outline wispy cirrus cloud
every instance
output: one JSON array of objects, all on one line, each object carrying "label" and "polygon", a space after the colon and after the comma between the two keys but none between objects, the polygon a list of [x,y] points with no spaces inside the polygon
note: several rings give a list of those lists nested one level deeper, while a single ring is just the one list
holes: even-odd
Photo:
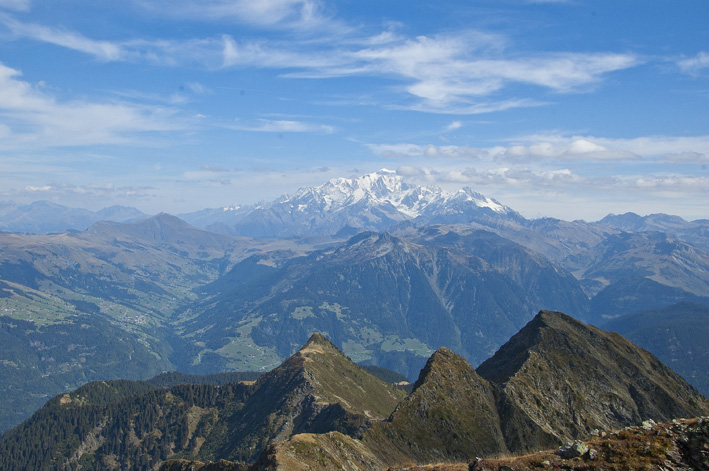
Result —
[{"label": "wispy cirrus cloud", "polygon": [[225,168],[217,166],[215,166],[207,164],[204,164],[200,166],[200,170],[208,172],[217,173],[225,173],[229,172],[229,170]]},{"label": "wispy cirrus cloud", "polygon": [[81,52],[91,55],[102,61],[110,61],[123,60],[127,53],[124,47],[119,44],[108,41],[94,40],[86,37],[78,33],[66,30],[32,23],[22,22],[17,20],[11,16],[0,13],[0,22],[14,35],[20,37],[27,37],[35,40],[52,44]]},{"label": "wispy cirrus cloud", "polygon": [[25,11],[29,10],[31,4],[31,0],[0,0],[0,9],[8,9],[18,11]]},{"label": "wispy cirrus cloud", "polygon": [[[601,83],[607,74],[637,66],[642,61],[634,54],[614,53],[541,53],[523,56],[509,52],[510,42],[504,35],[473,31],[410,38],[389,31],[373,35],[359,35],[355,32],[319,40],[290,38],[236,39],[227,33],[217,37],[174,40],[133,39],[120,41],[96,40],[68,30],[20,21],[9,15],[0,15],[0,22],[13,34],[88,54],[101,61],[147,62],[165,66],[175,66],[193,63],[210,68],[250,68],[283,71],[281,77],[295,79],[329,79],[359,76],[389,79],[394,84],[392,88],[408,98],[407,102],[398,104],[396,108],[439,113],[478,114],[541,105],[545,102],[523,96],[499,98],[496,94],[514,85],[530,85],[556,93],[587,91]],[[318,3],[306,0],[272,0],[264,2],[214,1],[199,6],[205,15],[222,11],[240,15],[249,21],[277,24],[292,16],[312,18],[319,9]],[[183,1],[176,5],[176,11],[190,11],[199,7],[195,2]],[[143,3],[152,8],[164,3],[156,0]]]},{"label": "wispy cirrus cloud", "polygon": [[90,55],[97,60],[103,62],[121,62],[148,63],[171,67],[193,63],[210,68],[217,68],[223,65],[225,42],[223,38],[203,38],[180,40],[148,39],[130,39],[119,41],[97,40],[70,30],[33,23],[20,21],[10,15],[0,13],[0,25],[4,26],[12,36],[19,38],[27,38]]},{"label": "wispy cirrus cloud", "polygon": [[107,144],[126,144],[134,141],[137,135],[148,133],[177,131],[186,127],[175,116],[176,110],[167,107],[138,105],[120,102],[62,101],[26,81],[21,79],[21,72],[0,63],[0,133],[4,137],[0,143],[0,149]]},{"label": "wispy cirrus cloud", "polygon": [[256,1],[242,0],[136,0],[137,4],[150,11],[162,15],[194,19],[195,18],[224,21],[236,21],[256,26],[265,27],[311,28],[326,22],[328,18],[325,14],[323,2],[313,0],[262,0]]},{"label": "wispy cirrus cloud", "polygon": [[709,69],[709,53],[702,51],[693,57],[681,59],[677,61],[678,65],[683,72],[694,75],[705,69]]},{"label": "wispy cirrus cloud", "polygon": [[55,182],[42,185],[28,185],[22,188],[14,188],[8,191],[4,191],[0,192],[0,196],[9,197],[28,197],[40,199],[53,199],[59,197],[95,197],[99,198],[112,197],[132,199],[141,199],[150,196],[154,188],[147,186],[120,186],[111,184],[78,185],[67,183],[62,183]]},{"label": "wispy cirrus cloud", "polygon": [[[601,82],[606,74],[636,66],[642,62],[634,54],[602,53],[548,53],[529,56],[513,57],[505,53],[506,39],[498,35],[469,32],[465,33],[412,38],[392,38],[388,41],[361,48],[341,46],[330,58],[306,61],[290,57],[286,51],[273,55],[279,60],[267,59],[273,63],[287,64],[302,71],[287,73],[285,77],[310,78],[326,78],[352,76],[381,76],[409,83],[402,86],[402,90],[420,101],[408,107],[425,111],[456,111],[463,113],[481,113],[523,106],[534,106],[541,103],[525,98],[516,98],[491,102],[480,99],[492,95],[513,84],[533,85],[559,93],[582,91]],[[254,57],[269,57],[260,50],[258,54],[249,53],[242,55],[244,61]],[[238,65],[237,54],[224,53],[232,59],[224,62]]]},{"label": "wispy cirrus cloud", "polygon": [[244,131],[260,132],[279,133],[315,133],[330,134],[336,131],[334,127],[327,125],[309,123],[291,120],[277,120],[261,119],[255,124],[246,124],[238,123],[225,126],[230,129]]}]

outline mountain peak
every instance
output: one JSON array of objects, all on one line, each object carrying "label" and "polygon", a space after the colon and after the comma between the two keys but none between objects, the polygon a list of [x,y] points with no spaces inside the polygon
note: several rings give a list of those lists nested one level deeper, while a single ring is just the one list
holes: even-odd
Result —
[{"label": "mountain peak", "polygon": [[[373,420],[382,420],[388,416],[405,395],[403,391],[376,378],[355,364],[322,334],[314,333],[302,348],[276,368],[260,377],[254,386],[254,392],[243,407],[243,414],[234,422],[240,424],[233,432],[235,450],[229,454],[247,462],[253,460],[268,442],[282,440],[300,433],[323,433],[335,430],[356,436]],[[264,429],[270,430],[268,434],[262,434]]]},{"label": "mountain peak", "polygon": [[463,357],[444,347],[434,352],[421,372],[412,392],[397,408],[386,422],[375,424],[365,436],[364,441],[381,455],[396,460],[399,452],[417,462],[433,462],[449,460],[467,460],[473,456],[487,455],[507,451],[500,425],[500,418],[496,408],[493,387],[475,372],[473,368]]},{"label": "mountain peak", "polygon": [[[357,365],[321,333],[313,333],[307,343],[277,369],[283,372],[286,376],[301,375],[310,385],[312,395],[322,404],[340,404],[345,410],[368,417],[382,419],[388,416],[403,396],[403,392],[379,380]],[[373,402],[367,395],[371,394],[377,399]],[[269,378],[270,373],[263,377]]]},{"label": "mountain peak", "polygon": [[344,356],[344,354],[321,333],[314,332],[304,346],[298,351],[298,355],[307,357],[313,354],[332,354]]},{"label": "mountain peak", "polygon": [[[618,334],[608,333],[589,325],[584,324],[560,312],[542,311],[491,357],[476,369],[479,375],[501,388],[502,394],[512,402],[517,422],[530,424],[562,441],[589,433],[593,428],[608,429],[618,428],[650,419],[661,421],[677,417],[701,415],[709,411],[709,401],[702,397],[680,377],[648,352],[637,347]],[[525,432],[508,432],[508,436],[520,433],[521,438]]]},{"label": "mountain peak", "polygon": [[305,346],[312,344],[325,344],[332,345],[330,341],[322,334],[318,332],[314,332],[306,343]]},{"label": "mountain peak", "polygon": [[462,223],[500,217],[504,218],[523,219],[519,214],[494,200],[466,188],[454,193],[447,192],[436,186],[422,186],[406,183],[402,176],[391,170],[381,170],[354,178],[335,178],[319,186],[301,188],[293,195],[284,195],[271,203],[255,209],[238,221],[234,227],[237,234],[254,237],[318,235],[334,235],[344,228],[350,229],[381,231],[408,220],[415,220],[419,223],[432,223],[439,224]]},{"label": "mountain peak", "polygon": [[364,201],[377,202],[397,200],[396,195],[410,188],[395,171],[385,169],[355,178],[335,178],[320,186],[301,188],[294,197],[287,198],[283,201],[297,201],[300,209],[304,209],[305,200],[313,199],[323,204],[326,210],[337,210]]},{"label": "mountain peak", "polygon": [[602,226],[611,227],[621,230],[631,232],[660,231],[664,231],[680,229],[689,227],[692,224],[678,216],[669,215],[661,213],[656,213],[645,216],[641,216],[632,212],[628,212],[620,215],[610,214],[598,221],[598,224]]},{"label": "mountain peak", "polygon": [[546,326],[560,328],[564,326],[574,326],[580,328],[587,328],[585,325],[573,317],[559,311],[541,310],[535,317],[530,324],[530,326],[535,326],[538,324]]},{"label": "mountain peak", "polygon": [[432,381],[434,376],[452,377],[456,375],[456,371],[469,369],[473,369],[464,358],[446,347],[441,347],[433,353],[420,373],[419,377],[414,385],[414,391],[427,381]]}]

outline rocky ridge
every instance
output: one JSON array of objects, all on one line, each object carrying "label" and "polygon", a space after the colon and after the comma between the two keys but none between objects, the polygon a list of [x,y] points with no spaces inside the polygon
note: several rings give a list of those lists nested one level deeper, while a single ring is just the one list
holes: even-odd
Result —
[{"label": "rocky ridge", "polygon": [[265,447],[275,441],[282,441],[301,433],[324,433],[336,431],[359,437],[374,421],[386,418],[405,395],[404,391],[377,379],[359,367],[346,357],[325,337],[316,332],[302,348],[277,368],[259,378],[252,387],[253,391],[238,412],[229,417],[229,432],[205,437],[210,443],[213,455],[235,461],[253,462]]},{"label": "rocky ridge", "polygon": [[[557,312],[542,311],[477,371],[459,355],[444,347],[433,353],[410,394],[377,379],[353,363],[324,336],[315,333],[297,353],[255,382],[214,385],[182,385],[164,388],[129,381],[112,384],[93,383],[73,393],[56,397],[29,420],[0,438],[0,462],[14,470],[55,469],[132,469],[144,471],[183,466],[219,470],[306,470],[372,470],[453,461],[468,462],[476,456],[486,457],[561,447],[566,442],[587,441],[595,429],[623,428],[650,420],[659,421],[709,415],[709,402],[658,360],[616,334],[609,334]],[[565,454],[574,452],[580,460],[589,452],[585,443],[564,447]]]},{"label": "rocky ridge", "polygon": [[605,451],[577,441],[588,439],[598,429],[611,429],[683,416],[707,415],[709,402],[651,355],[616,334],[609,334],[557,312],[543,311],[476,371],[460,356],[445,348],[440,349],[431,357],[410,394],[385,421],[375,423],[359,437],[335,432],[324,434],[298,434],[269,446],[249,470],[368,470],[409,467],[424,463],[468,461],[475,456],[490,456],[525,452],[556,447],[563,456],[594,459]]},{"label": "rocky ridge", "polygon": [[612,429],[638,423],[646,419],[663,421],[678,417],[699,416],[709,405],[709,401],[650,353],[637,347],[618,334],[605,332],[557,312],[542,311],[491,358],[478,367],[477,372],[484,378],[500,386],[502,423],[508,426],[505,433],[509,447],[514,450],[544,447],[546,438],[536,444],[527,434],[536,429],[560,442],[587,435],[594,429]]}]

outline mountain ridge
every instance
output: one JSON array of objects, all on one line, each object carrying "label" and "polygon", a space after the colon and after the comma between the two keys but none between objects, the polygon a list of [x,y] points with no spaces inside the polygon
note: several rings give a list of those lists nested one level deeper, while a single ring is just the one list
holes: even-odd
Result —
[{"label": "mountain ridge", "polygon": [[[357,361],[392,368],[414,380],[430,354],[440,346],[448,346],[478,365],[541,309],[560,310],[597,326],[626,313],[687,301],[709,306],[709,261],[707,221],[688,222],[669,215],[623,215],[628,224],[609,218],[602,224],[548,218],[533,220],[493,211],[497,206],[470,189],[444,194],[434,187],[408,185],[400,176],[388,170],[350,179],[338,179],[277,200],[284,204],[273,216],[275,225],[285,231],[294,213],[305,234],[321,233],[326,235],[275,239],[236,237],[230,228],[256,207],[266,211],[273,202],[219,209],[226,230],[217,235],[164,213],[127,223],[98,221],[82,232],[36,235],[0,232],[0,308],[10,326],[17,319],[31,322],[35,327],[26,331],[11,330],[15,342],[40,362],[29,370],[7,350],[0,355],[0,385],[14,385],[2,398],[30,402],[37,408],[46,397],[82,384],[64,379],[58,372],[67,372],[78,381],[115,378],[87,373],[101,367],[90,352],[95,339],[85,338],[60,355],[47,355],[43,347],[65,345],[47,338],[59,323],[67,331],[81,327],[71,319],[97,319],[84,325],[107,322],[114,337],[129,339],[121,361],[133,368],[139,358],[154,369],[179,369],[187,373],[272,369],[299,348],[313,330],[322,331]],[[36,204],[37,217],[73,219],[54,204]],[[7,427],[4,410],[17,419],[18,407],[0,403],[0,429]],[[66,385],[25,394],[34,380]],[[106,208],[104,217],[131,213],[131,208]],[[0,202],[0,221],[17,206]],[[299,211],[299,197],[310,198],[312,205]],[[702,369],[693,371],[691,380],[700,384]],[[308,211],[327,207],[314,220]],[[211,224],[206,213],[200,215],[200,225]],[[328,218],[337,207],[342,210],[332,221]],[[387,227],[383,230],[365,231],[366,227]],[[18,385],[6,378],[25,378]]]},{"label": "mountain ridge", "polygon": [[[611,422],[620,428],[650,419],[667,420],[676,414],[690,416],[705,414],[709,407],[709,401],[700,395],[678,376],[647,353],[616,334],[608,334],[557,312],[542,311],[476,372],[458,355],[445,348],[436,350],[423,370],[411,394],[400,404],[386,421],[375,423],[360,439],[326,436],[295,437],[267,449],[251,470],[280,469],[287,471],[310,469],[334,470],[343,465],[338,453],[332,453],[333,441],[341,443],[340,448],[349,450],[349,469],[366,470],[404,467],[454,461],[470,462],[475,457],[524,452],[557,447],[568,440],[588,437],[595,428]],[[556,373],[535,384],[534,379],[540,373],[528,359],[547,355],[546,369],[557,368]],[[592,413],[596,406],[619,412],[636,406],[638,415],[626,414],[603,421]],[[565,375],[569,363],[581,365],[605,361],[605,370],[590,369],[583,375]],[[653,389],[664,380],[668,391],[684,391],[685,397],[653,396]],[[595,382],[605,377],[616,378],[614,383],[603,383],[608,395],[590,394]],[[615,398],[617,384],[636,388],[636,393]],[[638,373],[625,371],[628,367],[641,369],[651,380],[639,380]],[[589,397],[588,403],[577,402],[573,390]],[[574,409],[559,403],[561,390]],[[611,360],[603,360],[606,352],[618,350]],[[637,408],[638,401],[653,397],[643,407]],[[572,394],[564,389],[568,381],[573,381]],[[565,355],[551,355],[555,351],[564,351]],[[360,444],[366,445],[367,454],[361,450]],[[520,394],[524,389],[531,394]],[[540,388],[540,395],[533,397]]]},{"label": "mountain ridge", "polygon": [[[192,460],[209,463],[214,471],[243,470],[250,464],[249,470],[346,469],[370,470],[454,460],[467,462],[474,457],[547,448],[590,435],[592,429],[606,424],[591,413],[601,407],[611,410],[613,423],[622,427],[646,421],[709,414],[709,402],[658,361],[617,334],[608,334],[557,312],[542,311],[477,371],[461,356],[444,347],[432,354],[410,395],[376,379],[357,366],[321,334],[313,334],[303,346],[277,368],[252,383],[181,385],[165,389],[146,382],[92,383],[72,393],[57,396],[25,423],[0,437],[0,459],[16,470],[83,466],[105,469],[178,469]],[[554,374],[544,375],[529,358],[546,358],[545,369]],[[604,369],[588,368],[581,374],[566,374],[576,367],[601,363]],[[634,384],[634,393],[616,395],[616,386]],[[592,399],[585,402],[573,394],[573,390]],[[525,349],[529,354],[522,363],[516,360]],[[599,381],[607,395],[594,392]],[[31,457],[32,466],[25,466],[22,456]],[[515,373],[496,375],[489,370],[497,370]],[[666,393],[656,394],[659,385]],[[34,446],[44,440],[45,447]]]},{"label": "mountain ridge", "polygon": [[238,209],[234,212],[214,210],[205,220],[206,213],[200,212],[182,215],[186,220],[208,224],[222,223],[228,219],[229,234],[255,237],[276,236],[280,237],[333,235],[352,227],[358,230],[380,231],[405,221],[415,221],[419,224],[433,223],[469,222],[475,219],[488,219],[494,216],[519,220],[525,219],[510,208],[469,188],[464,188],[455,192],[447,192],[435,186],[416,186],[405,183],[394,171],[383,169],[357,178],[335,178],[319,186],[301,188],[293,195],[284,195],[271,202]]},{"label": "mountain ridge", "polygon": [[[503,394],[511,404],[516,404],[540,428],[562,442],[588,433],[594,429],[612,429],[649,419],[661,421],[675,417],[701,415],[701,411],[709,406],[709,401],[650,353],[637,347],[618,334],[606,332],[558,312],[542,311],[532,321],[500,348],[496,354],[476,369],[482,377],[500,386]],[[523,408],[522,404],[534,404],[547,402],[546,408]],[[590,376],[594,381],[584,381],[581,376]],[[586,352],[585,356],[576,355],[577,351]]]}]

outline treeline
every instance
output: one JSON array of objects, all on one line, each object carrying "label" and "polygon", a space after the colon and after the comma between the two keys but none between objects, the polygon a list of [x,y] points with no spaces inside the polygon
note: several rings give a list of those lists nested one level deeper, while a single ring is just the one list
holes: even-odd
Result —
[{"label": "treeline", "polygon": [[[218,386],[205,384],[179,385],[168,389],[158,388],[148,382],[114,381],[91,383],[72,393],[56,397],[29,419],[0,438],[0,455],[3,469],[22,471],[46,471],[103,470],[109,468],[125,470],[148,471],[167,458],[187,456],[197,447],[199,439],[210,434],[221,412],[239,410],[248,395],[249,386],[237,383]],[[110,403],[103,397],[113,397],[118,399]],[[81,455],[75,450],[84,450]]]},{"label": "treeline", "polygon": [[227,372],[204,375],[200,375],[188,374],[175,371],[171,372],[164,372],[147,381],[158,387],[171,387],[182,384],[202,384],[221,385],[244,381],[253,381],[259,378],[264,373],[258,372]]},{"label": "treeline", "polygon": [[139,379],[159,373],[169,366],[165,355],[159,359],[135,337],[127,335],[123,330],[100,316],[79,314],[68,316],[61,322],[44,326],[6,316],[0,316],[0,388],[0,432],[16,425],[46,402],[47,398],[95,380],[120,376],[125,379]]}]

